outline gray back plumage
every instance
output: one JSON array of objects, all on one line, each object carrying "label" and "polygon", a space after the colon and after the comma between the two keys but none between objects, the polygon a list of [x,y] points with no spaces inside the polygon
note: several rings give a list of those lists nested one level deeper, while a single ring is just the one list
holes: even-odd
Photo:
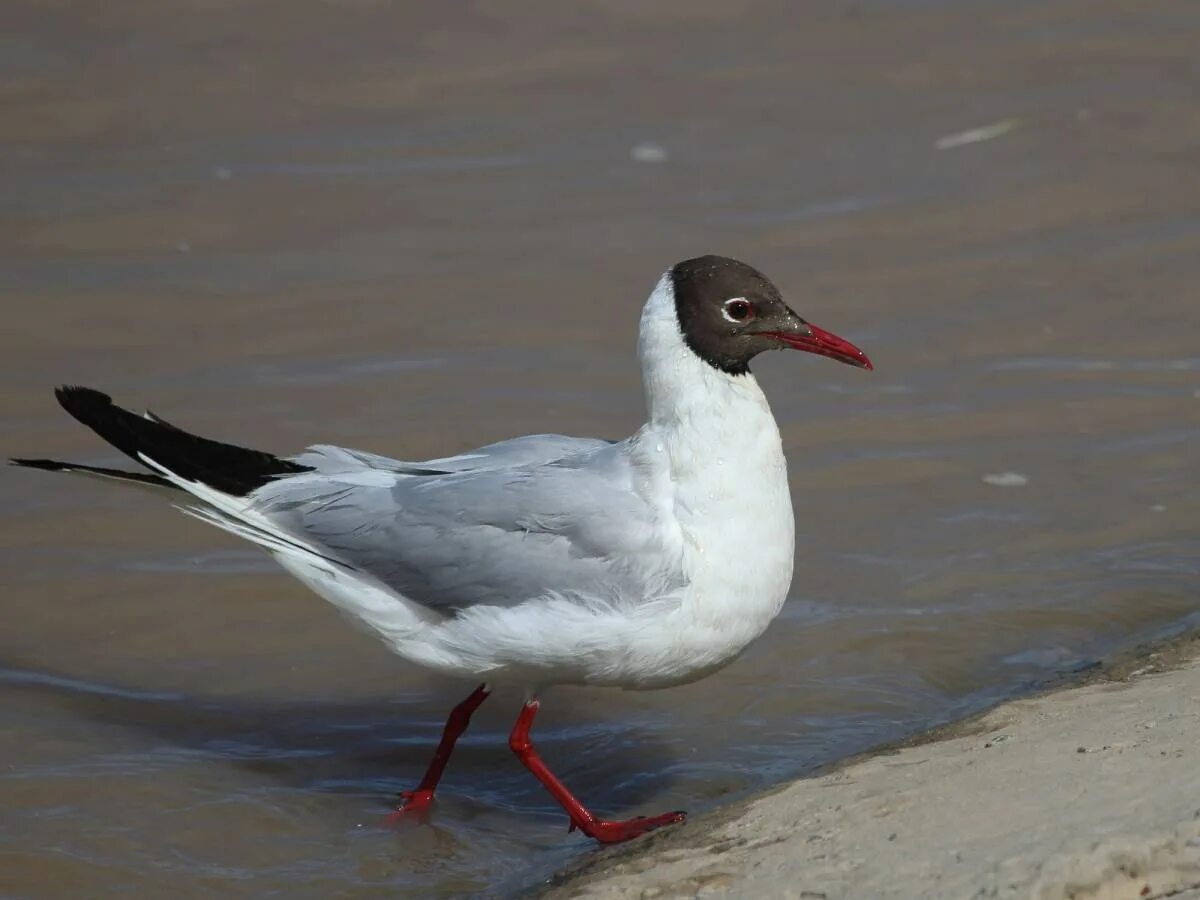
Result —
[{"label": "gray back plumage", "polygon": [[627,444],[552,435],[537,435],[494,444],[459,456],[420,462],[407,462],[329,446],[315,446],[294,459],[315,471],[269,483],[251,496],[256,509],[285,530],[315,544],[343,563],[368,573],[410,599],[432,609],[450,612],[477,604],[512,605],[551,594],[621,606],[660,596],[682,584],[682,574],[659,540],[654,512],[634,488],[634,471]]}]

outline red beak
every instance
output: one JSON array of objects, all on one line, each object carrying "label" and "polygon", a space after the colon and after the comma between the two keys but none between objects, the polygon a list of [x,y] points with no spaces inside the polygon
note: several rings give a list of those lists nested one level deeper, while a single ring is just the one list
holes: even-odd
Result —
[{"label": "red beak", "polygon": [[828,357],[853,366],[873,370],[873,365],[864,352],[848,341],[811,323],[805,323],[808,334],[801,331],[787,332],[773,332],[769,334],[788,347]]}]

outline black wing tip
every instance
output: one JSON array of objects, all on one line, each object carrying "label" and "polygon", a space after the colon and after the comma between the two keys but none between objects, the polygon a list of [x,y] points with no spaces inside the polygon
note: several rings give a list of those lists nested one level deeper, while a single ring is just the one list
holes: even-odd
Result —
[{"label": "black wing tip", "polygon": [[180,478],[201,483],[228,494],[243,496],[277,478],[302,472],[312,471],[311,467],[298,464],[271,454],[203,438],[185,431],[152,414],[138,415],[115,404],[109,395],[95,389],[79,385],[61,385],[54,391],[59,403],[67,413],[131,458],[140,463],[165,468]]},{"label": "black wing tip", "polygon": [[22,458],[9,458],[8,463],[10,465],[39,469],[49,471],[68,471],[73,468],[70,464],[48,459]]},{"label": "black wing tip", "polygon": [[111,396],[95,389],[79,385],[62,385],[55,389],[55,396],[62,407],[76,418],[90,410],[95,410],[102,407],[110,407],[114,405]]},{"label": "black wing tip", "polygon": [[89,475],[96,475],[117,480],[168,488],[177,488],[174,484],[167,479],[156,474],[143,473],[98,466],[65,462],[50,459],[10,458],[9,464],[17,466],[47,471],[73,473]]}]

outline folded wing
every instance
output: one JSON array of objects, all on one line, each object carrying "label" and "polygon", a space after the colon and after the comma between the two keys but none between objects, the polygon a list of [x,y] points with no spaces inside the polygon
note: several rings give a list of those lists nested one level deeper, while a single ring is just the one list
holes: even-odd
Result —
[{"label": "folded wing", "polygon": [[314,448],[296,459],[316,471],[273,481],[249,496],[254,511],[283,531],[364,572],[421,606],[447,613],[477,604],[511,605],[549,595],[620,605],[661,596],[682,582],[653,512],[637,493],[625,445],[537,436],[442,460],[412,464],[331,448]]},{"label": "folded wing", "polygon": [[187,511],[266,548],[287,568],[333,602],[389,635],[479,604],[507,606],[552,596],[587,604],[624,605],[659,599],[683,585],[681,541],[666,517],[659,516],[637,488],[629,444],[551,435],[536,435],[493,444],[462,455],[413,463],[331,446],[316,446],[291,459],[195,436],[150,413],[138,415],[120,407],[102,392],[82,387],[61,387],[56,394],[65,409],[123,452],[154,471],[149,474],[46,460],[16,460],[17,464],[60,471],[80,471],[137,483],[185,490],[206,504]]}]

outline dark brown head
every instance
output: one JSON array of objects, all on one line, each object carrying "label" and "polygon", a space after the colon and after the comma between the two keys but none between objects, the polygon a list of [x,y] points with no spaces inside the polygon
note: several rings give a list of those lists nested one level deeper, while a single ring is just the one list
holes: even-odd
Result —
[{"label": "dark brown head", "polygon": [[670,271],[677,317],[685,342],[703,361],[733,376],[748,373],[750,359],[766,350],[792,348],[826,356],[848,364],[869,369],[874,368],[864,353],[852,344],[807,322],[788,307],[777,289],[762,273],[745,263],[726,257],[707,255],[677,263]]}]

